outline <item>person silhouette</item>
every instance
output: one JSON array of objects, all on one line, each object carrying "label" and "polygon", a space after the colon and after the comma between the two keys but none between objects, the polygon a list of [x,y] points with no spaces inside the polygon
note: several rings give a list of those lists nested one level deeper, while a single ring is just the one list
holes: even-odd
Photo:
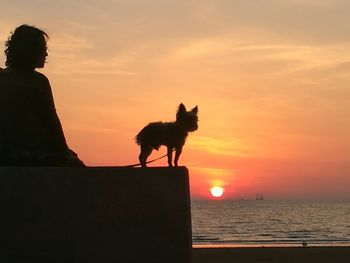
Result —
[{"label": "person silhouette", "polygon": [[21,25],[11,34],[5,44],[6,66],[5,70],[0,68],[0,166],[85,166],[83,162],[78,158],[77,154],[68,147],[59,118],[56,112],[54,101],[49,81],[45,75],[36,71],[37,68],[43,68],[46,63],[48,34],[41,30],[33,26],[27,25]]}]

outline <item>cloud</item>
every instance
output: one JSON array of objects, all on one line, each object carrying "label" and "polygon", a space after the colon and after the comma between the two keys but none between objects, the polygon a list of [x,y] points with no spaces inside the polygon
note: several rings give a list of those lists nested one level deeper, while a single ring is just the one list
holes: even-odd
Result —
[{"label": "cloud", "polygon": [[95,75],[104,74],[115,75],[125,75],[125,76],[138,74],[137,72],[130,68],[135,58],[135,57],[132,51],[116,54],[112,52],[111,56],[107,57],[99,57],[95,50],[99,48],[91,40],[80,36],[65,33],[54,35],[49,41],[49,58],[48,60],[50,64],[50,72],[57,74],[76,75],[74,74]]},{"label": "cloud", "polygon": [[50,48],[54,49],[56,51],[55,52],[76,53],[80,53],[90,51],[95,48],[95,47],[91,40],[71,34],[64,33],[66,34],[58,34],[53,36],[49,43],[50,43]]},{"label": "cloud", "polygon": [[248,149],[248,147],[242,143],[239,139],[232,138],[215,138],[203,136],[194,136],[188,144],[195,149],[202,150],[214,155],[237,156],[243,156],[248,155],[252,153],[252,149]]},{"label": "cloud", "polygon": [[226,169],[210,167],[197,167],[193,166],[195,167],[191,167],[191,171],[197,176],[200,176],[206,178],[206,181],[208,185],[213,186],[221,186],[223,187],[231,184],[235,181],[235,177],[236,171],[233,169]]}]

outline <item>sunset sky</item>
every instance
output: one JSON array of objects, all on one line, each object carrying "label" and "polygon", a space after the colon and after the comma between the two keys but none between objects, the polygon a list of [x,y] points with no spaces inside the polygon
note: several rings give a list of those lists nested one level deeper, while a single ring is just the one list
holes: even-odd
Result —
[{"label": "sunset sky", "polygon": [[[209,198],[209,189],[213,186],[222,186],[225,190],[223,198],[239,198],[254,199],[257,192],[264,192],[266,199],[330,198],[350,200],[350,1],[344,0],[197,0],[115,0],[1,1],[0,42],[3,50],[5,40],[15,27],[24,23],[37,26],[49,33],[48,62],[42,72],[50,79],[57,109],[69,144],[88,165],[119,166],[137,163],[139,150],[133,138],[143,126],[152,121],[174,121],[177,107],[182,102],[190,109],[199,105],[199,130],[190,134],[179,162],[190,169],[191,194],[193,198]],[[165,155],[165,147],[154,151],[150,159]],[[155,166],[166,166],[166,160],[160,160]],[[2,52],[0,66],[4,67],[5,58]]]}]

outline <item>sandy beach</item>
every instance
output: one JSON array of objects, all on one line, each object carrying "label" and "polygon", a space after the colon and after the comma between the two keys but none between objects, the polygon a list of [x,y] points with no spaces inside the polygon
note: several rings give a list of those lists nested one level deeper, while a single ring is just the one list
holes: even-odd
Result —
[{"label": "sandy beach", "polygon": [[194,248],[193,251],[193,263],[226,263],[230,262],[241,263],[271,262],[294,263],[338,263],[346,263],[350,262],[350,246],[325,246],[323,247],[249,247],[231,248],[221,247],[223,248],[216,247]]}]

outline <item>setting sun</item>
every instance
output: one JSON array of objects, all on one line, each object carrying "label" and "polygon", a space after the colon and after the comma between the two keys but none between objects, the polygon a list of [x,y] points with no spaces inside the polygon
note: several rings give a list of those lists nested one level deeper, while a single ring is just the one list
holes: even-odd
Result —
[{"label": "setting sun", "polygon": [[224,189],[223,188],[218,186],[215,186],[211,188],[210,191],[211,195],[214,197],[221,197],[223,195],[224,191]]}]

